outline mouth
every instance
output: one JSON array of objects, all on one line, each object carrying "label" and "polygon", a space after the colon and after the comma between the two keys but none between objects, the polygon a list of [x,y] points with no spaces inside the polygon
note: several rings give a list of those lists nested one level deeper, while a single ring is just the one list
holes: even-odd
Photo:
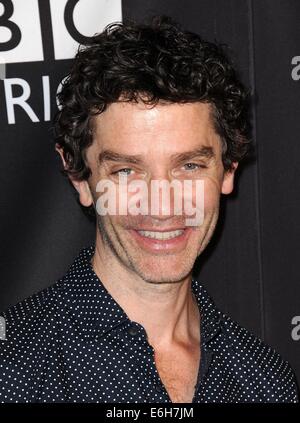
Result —
[{"label": "mouth", "polygon": [[142,230],[129,230],[141,248],[152,251],[172,251],[174,252],[184,248],[191,233],[192,228],[183,228],[171,230],[158,231]]}]

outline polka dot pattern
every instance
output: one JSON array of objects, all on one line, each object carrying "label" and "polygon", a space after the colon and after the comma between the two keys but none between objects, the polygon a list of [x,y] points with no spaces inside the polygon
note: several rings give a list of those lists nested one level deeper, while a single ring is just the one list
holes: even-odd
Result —
[{"label": "polka dot pattern", "polygon": [[[10,308],[2,315],[6,320],[6,340],[0,340],[0,402],[46,402],[151,403],[171,403],[170,398],[161,380],[154,361],[154,350],[147,340],[147,335],[142,325],[131,320],[107,291],[95,273],[90,261],[95,249],[94,245],[81,250],[66,274],[53,285]],[[281,358],[279,354],[217,309],[205,289],[197,280],[193,280],[192,288],[198,303],[201,316],[201,362],[193,402],[198,403],[287,402],[298,402],[296,382],[289,364]]]}]

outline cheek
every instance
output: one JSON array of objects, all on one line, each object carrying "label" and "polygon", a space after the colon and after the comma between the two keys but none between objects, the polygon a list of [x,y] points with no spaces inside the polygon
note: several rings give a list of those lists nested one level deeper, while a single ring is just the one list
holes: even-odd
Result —
[{"label": "cheek", "polygon": [[220,181],[214,178],[208,177],[204,179],[204,210],[208,212],[213,210],[218,207],[220,199],[221,188]]}]

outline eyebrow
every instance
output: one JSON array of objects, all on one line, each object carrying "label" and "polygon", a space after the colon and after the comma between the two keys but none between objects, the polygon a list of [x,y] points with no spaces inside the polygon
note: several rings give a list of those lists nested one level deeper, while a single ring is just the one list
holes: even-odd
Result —
[{"label": "eyebrow", "polygon": [[[98,164],[100,165],[107,161],[120,162],[124,162],[134,164],[140,164],[144,162],[144,161],[141,155],[133,155],[121,154],[108,149],[101,152],[98,156]],[[216,156],[213,147],[204,145],[201,147],[193,150],[180,153],[176,153],[171,155],[171,159],[177,162],[180,162],[198,157],[202,157],[208,159],[214,159]]]}]

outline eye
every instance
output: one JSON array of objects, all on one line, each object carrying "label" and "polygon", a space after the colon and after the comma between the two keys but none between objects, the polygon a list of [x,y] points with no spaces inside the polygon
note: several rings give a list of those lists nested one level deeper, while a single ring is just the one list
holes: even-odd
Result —
[{"label": "eye", "polygon": [[200,168],[205,168],[208,166],[197,164],[198,163],[194,163],[190,162],[192,163],[187,163],[183,166],[187,169],[186,170],[194,171],[199,169]]},{"label": "eye", "polygon": [[112,174],[119,174],[129,176],[131,171],[133,170],[130,168],[123,168],[121,169],[120,169],[116,171],[112,172]]}]

